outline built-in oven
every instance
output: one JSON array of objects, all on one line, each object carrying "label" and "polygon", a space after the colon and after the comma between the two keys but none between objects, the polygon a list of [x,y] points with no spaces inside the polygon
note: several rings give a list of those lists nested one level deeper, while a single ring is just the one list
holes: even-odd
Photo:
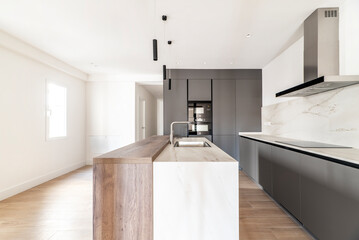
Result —
[{"label": "built-in oven", "polygon": [[211,140],[212,140],[212,103],[209,101],[189,101],[188,104],[188,121],[192,123],[189,124],[189,128],[188,135],[191,136],[201,136],[206,137]]}]

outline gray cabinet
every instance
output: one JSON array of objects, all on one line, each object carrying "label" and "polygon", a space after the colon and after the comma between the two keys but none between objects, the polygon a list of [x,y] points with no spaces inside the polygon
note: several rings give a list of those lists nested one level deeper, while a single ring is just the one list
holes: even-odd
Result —
[{"label": "gray cabinet", "polygon": [[273,195],[272,174],[272,162],[271,147],[270,145],[259,142],[257,143],[258,149],[258,181],[259,183],[268,194]]},{"label": "gray cabinet", "polygon": [[234,158],[235,158],[236,147],[235,140],[235,136],[233,135],[214,135],[213,138],[213,143],[215,144],[224,151],[228,154]]},{"label": "gray cabinet", "polygon": [[213,103],[212,101],[213,109],[213,135],[236,135],[236,80],[213,80]]},{"label": "gray cabinet", "polygon": [[330,240],[339,239],[359,239],[359,170],[354,168],[342,165],[306,155],[302,155],[301,182],[301,206],[303,225],[319,239],[326,239]]},{"label": "gray cabinet", "polygon": [[257,78],[259,79],[236,80],[236,132],[256,132],[261,131],[261,118],[262,96],[262,83],[261,78]]},{"label": "gray cabinet", "polygon": [[354,240],[359,239],[359,169],[332,162],[328,160],[311,156],[286,149],[240,137],[240,165],[245,173],[251,177],[263,187],[273,198],[290,212],[294,216],[318,239],[334,240],[339,239]]},{"label": "gray cabinet", "polygon": [[329,223],[331,216],[331,209],[329,200],[331,197],[331,192],[329,187],[328,189],[328,161],[304,155],[301,158],[301,207],[302,224],[319,239],[331,239],[331,232],[329,228]]},{"label": "gray cabinet", "polygon": [[257,182],[258,182],[258,155],[257,142],[249,139],[244,138],[240,138],[240,157],[241,161],[240,162],[240,166],[246,174],[252,178]]},{"label": "gray cabinet", "polygon": [[332,238],[335,239],[351,239],[349,240],[359,239],[359,169],[354,168],[330,162],[328,168],[328,181],[330,188],[331,186],[332,197],[330,201],[332,214],[331,229],[336,229],[332,233]]},{"label": "gray cabinet", "polygon": [[300,211],[300,158],[300,154],[295,152],[277,147],[272,146],[272,162],[273,184],[273,198],[295,216],[299,220],[301,220]]},{"label": "gray cabinet", "polygon": [[[187,80],[181,80],[171,79],[171,90],[168,89],[168,81],[164,81],[163,88],[163,92],[164,102],[163,100],[164,108],[164,134],[169,136],[170,132],[170,124],[175,121],[187,121]],[[187,125],[175,125],[174,128],[176,136],[187,136]]]},{"label": "gray cabinet", "polygon": [[188,100],[191,101],[211,101],[212,93],[211,82],[210,78],[209,80],[194,80],[190,79],[189,81],[188,79]]},{"label": "gray cabinet", "polygon": [[236,84],[236,80],[213,80],[213,96],[212,100],[213,112],[213,142],[217,145],[223,150],[234,158],[238,159],[237,155],[236,144],[236,136],[235,127],[236,115],[235,111],[236,111],[235,105],[236,97],[236,90],[235,88]]}]

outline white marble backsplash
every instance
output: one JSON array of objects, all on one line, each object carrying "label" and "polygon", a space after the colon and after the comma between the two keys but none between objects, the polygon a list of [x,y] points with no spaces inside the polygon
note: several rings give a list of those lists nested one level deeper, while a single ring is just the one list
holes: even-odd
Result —
[{"label": "white marble backsplash", "polygon": [[278,136],[303,140],[314,141],[337,144],[359,148],[359,84],[307,97],[299,98],[285,102],[262,107],[262,130],[264,134],[268,134]]}]

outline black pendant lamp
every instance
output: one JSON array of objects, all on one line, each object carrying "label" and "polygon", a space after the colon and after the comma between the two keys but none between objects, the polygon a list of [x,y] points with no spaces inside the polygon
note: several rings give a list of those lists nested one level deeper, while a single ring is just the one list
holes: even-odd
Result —
[{"label": "black pendant lamp", "polygon": [[158,50],[157,43],[157,39],[153,39],[153,60],[156,61],[158,60]]},{"label": "black pendant lamp", "polygon": [[166,70],[166,65],[163,65],[163,80],[166,80],[167,78],[166,74],[167,68]]}]

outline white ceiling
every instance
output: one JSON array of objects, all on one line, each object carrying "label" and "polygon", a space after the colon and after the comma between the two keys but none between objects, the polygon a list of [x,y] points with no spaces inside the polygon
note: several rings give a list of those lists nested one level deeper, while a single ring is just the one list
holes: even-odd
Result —
[{"label": "white ceiling", "polygon": [[[214,68],[218,69],[245,68],[262,68],[281,51],[295,35],[306,17],[318,7],[338,7],[341,0],[178,0],[53,0],[0,0],[0,29],[5,31],[90,74],[161,74],[161,65],[166,64],[168,68]],[[152,62],[152,40],[155,35],[158,40],[160,61]],[[161,19],[162,14],[168,15],[168,21],[164,24]],[[174,41],[171,46],[166,44],[167,39]],[[246,37],[247,33],[252,34],[250,38]]]}]

